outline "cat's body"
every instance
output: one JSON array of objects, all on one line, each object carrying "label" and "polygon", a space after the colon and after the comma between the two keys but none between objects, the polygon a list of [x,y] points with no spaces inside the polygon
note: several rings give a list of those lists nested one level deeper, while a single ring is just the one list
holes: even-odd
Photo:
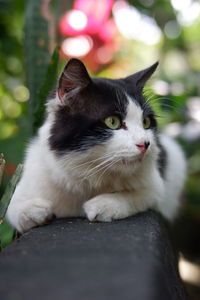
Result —
[{"label": "cat's body", "polygon": [[[178,145],[168,137],[157,133],[154,115],[147,102],[143,99],[142,92],[143,85],[155,69],[156,65],[122,80],[90,79],[82,63],[76,60],[71,60],[66,67],[60,79],[57,93],[47,104],[48,115],[44,124],[40,129],[38,135],[31,143],[28,149],[24,167],[23,175],[16,189],[8,209],[7,216],[11,224],[22,232],[34,226],[42,224],[54,215],[58,217],[70,217],[85,216],[90,220],[107,221],[124,218],[150,208],[158,209],[167,219],[173,219],[177,212],[179,205],[179,198],[185,176],[185,159]],[[116,121],[119,127],[111,128],[116,125]]]}]

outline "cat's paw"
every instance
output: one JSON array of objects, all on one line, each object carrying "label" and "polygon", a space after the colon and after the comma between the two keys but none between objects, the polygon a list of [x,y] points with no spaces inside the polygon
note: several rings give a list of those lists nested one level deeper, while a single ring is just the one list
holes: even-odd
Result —
[{"label": "cat's paw", "polygon": [[22,233],[30,229],[30,228],[45,224],[51,220],[53,216],[52,210],[48,202],[42,199],[38,198],[36,199],[32,199],[27,201],[14,203],[9,206],[7,214],[7,217],[9,221],[18,231]]},{"label": "cat's paw", "polygon": [[91,221],[95,221],[110,222],[113,220],[120,219],[124,218],[128,216],[127,209],[127,208],[124,203],[121,203],[115,199],[115,196],[106,194],[102,195],[97,196],[90,200],[84,203],[83,208],[87,218]]}]

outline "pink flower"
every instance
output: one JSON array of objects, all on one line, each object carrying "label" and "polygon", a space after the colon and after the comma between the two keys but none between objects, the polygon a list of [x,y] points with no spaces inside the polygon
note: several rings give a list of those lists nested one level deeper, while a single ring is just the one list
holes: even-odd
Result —
[{"label": "pink flower", "polygon": [[113,0],[75,0],[73,8],[77,10],[84,12],[88,19],[87,29],[87,33],[89,34],[93,34],[97,32],[100,28],[103,23],[107,20],[111,12],[112,7],[113,3]]},{"label": "pink flower", "polygon": [[76,36],[82,34],[90,34],[88,35],[96,34],[100,30],[102,26],[107,20],[111,12],[112,7],[113,3],[113,0],[75,0],[73,7],[73,9],[69,11],[61,18],[59,26],[62,35],[71,36]]}]

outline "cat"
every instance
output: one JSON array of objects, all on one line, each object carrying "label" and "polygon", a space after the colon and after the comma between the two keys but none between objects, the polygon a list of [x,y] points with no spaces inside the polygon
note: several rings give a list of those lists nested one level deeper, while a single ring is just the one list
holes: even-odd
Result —
[{"label": "cat", "polygon": [[35,226],[42,225],[53,217],[85,217],[90,221],[98,221],[109,222],[113,220],[122,219],[150,209],[158,210],[167,220],[173,220],[177,214],[179,207],[179,198],[184,183],[186,171],[186,162],[182,151],[176,142],[170,138],[158,132],[156,119],[153,111],[148,102],[143,95],[143,89],[147,81],[157,68],[158,63],[123,79],[91,78],[82,62],[77,59],[71,59],[65,67],[58,82],[57,87],[46,104],[47,112],[46,119],[37,136],[31,141],[27,150],[22,177],[14,193],[8,208],[7,217],[10,223],[21,233]]}]

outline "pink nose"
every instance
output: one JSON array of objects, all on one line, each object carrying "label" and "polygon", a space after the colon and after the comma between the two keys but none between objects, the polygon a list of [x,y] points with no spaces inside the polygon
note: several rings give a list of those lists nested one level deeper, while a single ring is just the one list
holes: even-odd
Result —
[{"label": "pink nose", "polygon": [[150,144],[150,142],[145,142],[141,143],[135,145],[140,149],[141,153],[145,153]]}]

